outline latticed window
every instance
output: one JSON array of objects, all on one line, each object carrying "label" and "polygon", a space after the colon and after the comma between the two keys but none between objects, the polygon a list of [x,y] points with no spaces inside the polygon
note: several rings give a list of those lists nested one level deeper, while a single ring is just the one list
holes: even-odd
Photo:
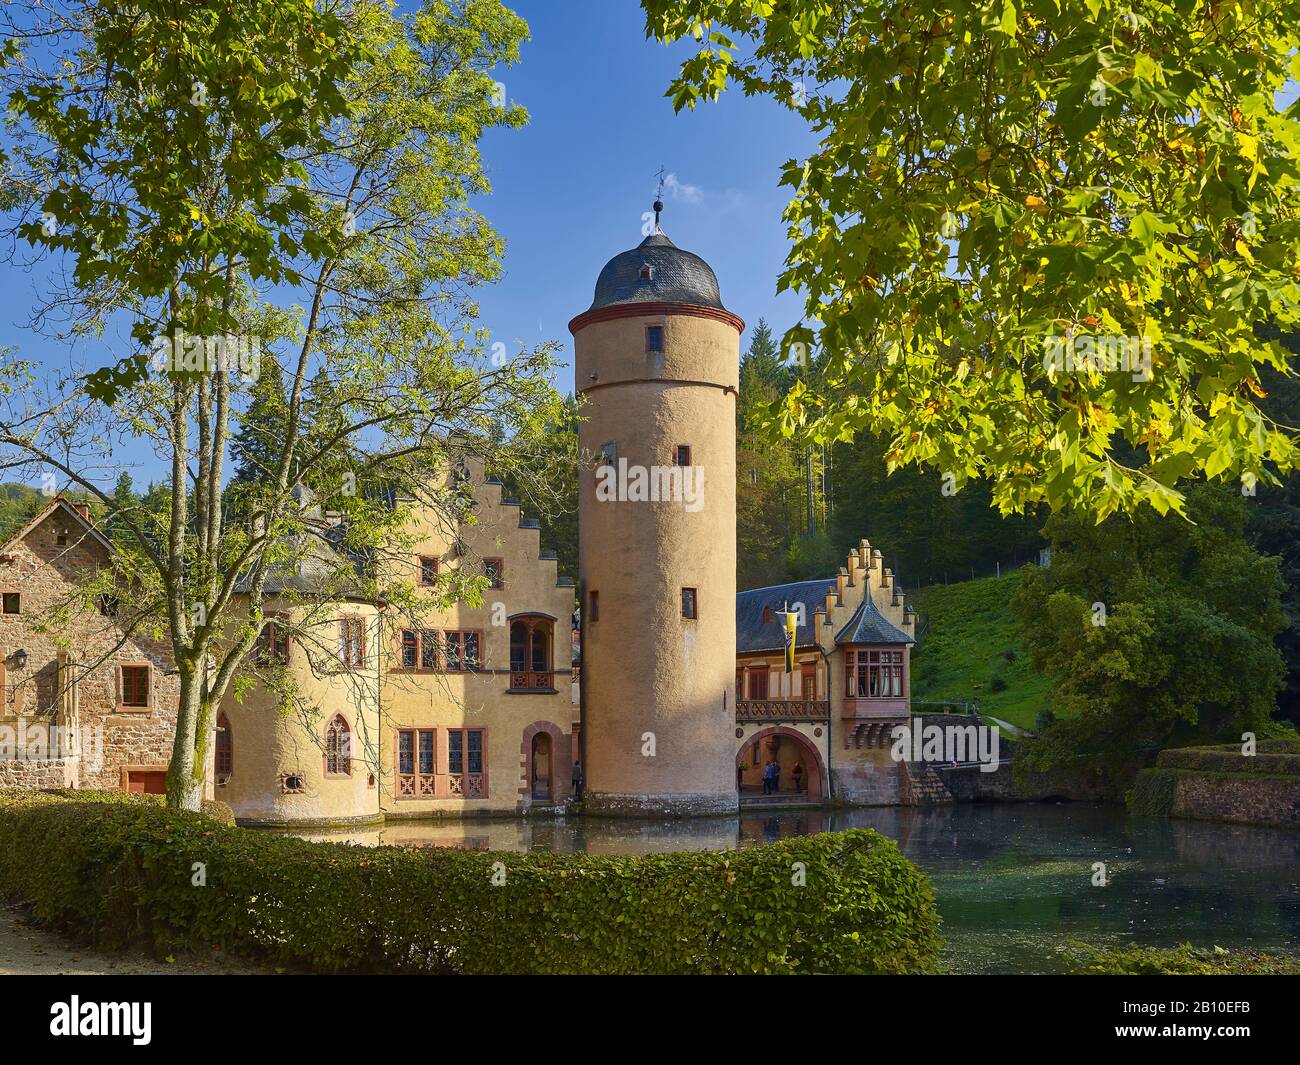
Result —
[{"label": "latticed window", "polygon": [[233,769],[233,738],[228,718],[223,714],[218,718],[215,742],[214,766],[215,774],[219,777],[230,775]]},{"label": "latticed window", "polygon": [[347,722],[342,715],[338,714],[328,724],[325,737],[325,772],[327,776],[346,776],[351,774],[351,732]]},{"label": "latticed window", "polygon": [[448,772],[454,774],[468,773],[480,775],[483,771],[483,731],[476,729],[448,730]]},{"label": "latticed window", "polygon": [[851,696],[866,698],[902,697],[904,693],[903,672],[903,652],[886,650],[858,650],[846,652],[848,664],[848,673],[846,689]]},{"label": "latticed window", "polygon": [[749,681],[749,699],[760,700],[768,699],[768,684],[769,674],[766,668],[748,671]]},{"label": "latticed window", "polygon": [[340,660],[345,666],[354,667],[363,666],[365,661],[364,625],[362,619],[354,617],[339,619],[339,636]]},{"label": "latticed window", "polygon": [[433,730],[406,729],[398,731],[398,753],[397,798],[431,798],[435,796],[435,734]]},{"label": "latticed window", "polygon": [[450,630],[443,633],[445,661],[444,668],[448,671],[461,671],[474,670],[480,666],[480,639],[478,631],[456,631]]},{"label": "latticed window", "polygon": [[419,660],[419,642],[416,632],[412,630],[401,630],[401,666],[405,669],[415,669]]}]

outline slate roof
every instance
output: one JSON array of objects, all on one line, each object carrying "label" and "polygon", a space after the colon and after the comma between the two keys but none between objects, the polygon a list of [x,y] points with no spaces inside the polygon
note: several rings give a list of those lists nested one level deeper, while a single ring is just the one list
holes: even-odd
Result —
[{"label": "slate roof", "polygon": [[[826,590],[836,588],[837,582],[834,578],[799,582],[756,589],[738,593],[736,599],[737,653],[784,650],[783,626],[777,613],[787,602],[792,610],[801,601],[804,605],[804,623],[796,630],[796,647],[812,646],[818,642],[814,628],[814,612],[820,607],[824,608]],[[770,622],[763,621],[765,607],[770,607],[773,613]]]},{"label": "slate roof", "polygon": [[866,596],[843,629],[836,636],[836,644],[910,644],[916,641],[888,621],[871,602],[870,597]]},{"label": "slate roof", "polygon": [[[780,651],[784,649],[783,628],[778,613],[787,602],[792,610],[800,603],[804,603],[804,623],[796,631],[796,647],[808,647],[819,643],[814,627],[814,611],[824,607],[826,593],[838,587],[836,579],[828,578],[760,588],[738,593],[736,599],[737,653]],[[835,638],[836,644],[912,644],[915,640],[886,619],[867,596]],[[772,610],[771,621],[764,622],[764,607]]]},{"label": "slate roof", "polygon": [[[665,234],[655,233],[648,237],[637,247],[616,255],[602,269],[597,280],[591,310],[610,306],[649,302],[672,302],[724,310],[716,274],[700,256],[676,247]],[[651,266],[651,277],[647,281],[640,278],[642,266]]]}]

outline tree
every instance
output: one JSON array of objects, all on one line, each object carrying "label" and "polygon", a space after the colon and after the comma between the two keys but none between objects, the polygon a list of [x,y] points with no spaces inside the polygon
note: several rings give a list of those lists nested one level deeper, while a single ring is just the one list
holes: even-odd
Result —
[{"label": "tree", "polygon": [[1268,721],[1285,667],[1273,640],[1284,624],[1277,560],[1257,553],[1245,540],[1247,508],[1238,492],[1203,484],[1188,491],[1189,521],[1159,517],[1147,509],[1132,519],[1117,515],[1097,525],[1088,514],[1056,512],[1046,525],[1053,548],[1050,568],[1026,567],[1011,605],[1035,668],[1052,678],[1052,718],[1036,740],[1029,742],[1022,762],[1031,770],[1094,770],[1118,791],[1158,747],[1208,740],[1240,741],[1243,731],[1256,731]]},{"label": "tree", "polygon": [[123,471],[116,482],[109,507],[109,512],[105,527],[105,534],[110,541],[116,542],[129,539],[130,533],[127,517],[137,511],[140,501],[134,490],[133,480],[129,472]]},{"label": "tree", "polygon": [[[378,0],[326,8],[307,0],[248,0],[236,8],[215,0],[141,1],[129,5],[73,4],[52,14],[35,2],[9,26],[3,84],[14,125],[6,150],[17,233],[67,266],[68,286],[50,294],[42,312],[62,307],[85,333],[126,324],[135,349],[111,364],[64,377],[42,375],[33,360],[6,362],[0,381],[0,468],[47,469],[114,505],[90,473],[122,433],[151,446],[170,471],[136,512],[111,511],[130,533],[117,565],[131,593],[124,625],[166,628],[179,674],[178,720],[167,785],[168,804],[195,810],[202,794],[205,749],[221,699],[258,666],[251,655],[274,578],[310,559],[327,569],[299,602],[317,617],[345,592],[419,610],[410,583],[379,585],[388,554],[401,554],[409,499],[433,505],[451,522],[473,520],[468,498],[444,477],[467,456],[513,470],[513,441],[558,412],[549,345],[499,364],[487,358],[470,290],[498,276],[501,242],[469,202],[489,190],[476,144],[484,128],[521,125],[525,112],[500,100],[490,72],[515,60],[527,27],[496,0],[429,1],[403,16]],[[284,392],[274,439],[249,435],[263,372],[282,375]],[[263,468],[230,511],[224,497],[227,463],[236,438]],[[337,521],[315,521],[298,482],[308,484]]]},{"label": "tree", "polygon": [[555,416],[540,423],[532,438],[514,440],[514,452],[520,456],[517,467],[513,472],[508,468],[500,474],[508,492],[519,498],[523,514],[540,520],[542,547],[556,551],[558,574],[576,579],[578,574],[578,477],[582,464],[578,451],[579,402],[570,394]]},{"label": "tree", "polygon": [[794,380],[794,369],[780,358],[770,327],[761,317],[754,327],[749,344],[741,360],[737,409],[737,586],[743,589],[781,583],[790,579],[792,553],[796,553],[807,487],[802,448],[785,439],[774,439],[753,428],[756,412],[769,403]]},{"label": "tree", "polygon": [[1300,115],[1276,101],[1295,71],[1300,2],[1198,5],[1186,0],[1131,5],[1127,0],[934,2],[907,6],[859,0],[643,0],[649,34],[667,42],[693,35],[701,44],[668,89],[678,110],[715,98],[732,82],[800,113],[821,137],[809,159],[787,163],[782,180],[795,191],[786,213],[794,241],[778,286],[804,292],[807,318],[786,332],[782,348],[804,343],[824,367],[820,386],[797,380],[767,414],[768,429],[829,442],[870,428],[888,440],[888,468],[918,463],[963,482],[985,476],[1002,513],[1040,504],[1084,506],[1100,517],[1147,502],[1161,512],[1184,509],[1180,479],[1196,476],[1266,483],[1297,465],[1295,429],[1275,423],[1258,405],[1260,366],[1286,370],[1282,346],[1254,335],[1253,323],[1269,317],[1286,333],[1300,320]]}]

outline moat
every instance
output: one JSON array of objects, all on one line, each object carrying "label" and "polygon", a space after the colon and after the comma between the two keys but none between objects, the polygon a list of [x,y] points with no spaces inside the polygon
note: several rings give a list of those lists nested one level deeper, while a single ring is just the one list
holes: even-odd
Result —
[{"label": "moat", "polygon": [[[898,841],[902,851],[931,877],[943,923],[946,961],[954,971],[970,973],[1046,973],[1064,970],[1071,942],[1118,946],[1195,944],[1300,955],[1300,833],[1216,823],[1129,818],[1122,808],[1078,803],[951,805],[926,809],[887,807],[832,811],[785,811],[690,821],[659,822],[570,818],[409,821],[349,832],[301,832],[305,838],[341,842],[602,853],[627,853],[748,846],[799,834],[868,826]],[[1093,886],[1098,861],[1106,864],[1107,887]]]}]

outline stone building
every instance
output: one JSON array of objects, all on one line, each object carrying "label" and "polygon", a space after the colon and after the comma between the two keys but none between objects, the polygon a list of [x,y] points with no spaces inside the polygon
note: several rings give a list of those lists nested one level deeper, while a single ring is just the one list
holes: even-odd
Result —
[{"label": "stone building", "polygon": [[124,630],[116,600],[105,594],[92,607],[85,603],[82,589],[88,579],[112,564],[113,546],[92,523],[84,506],[57,496],[0,547],[0,786],[81,787],[161,793],[173,743],[179,688],[168,641]]}]

